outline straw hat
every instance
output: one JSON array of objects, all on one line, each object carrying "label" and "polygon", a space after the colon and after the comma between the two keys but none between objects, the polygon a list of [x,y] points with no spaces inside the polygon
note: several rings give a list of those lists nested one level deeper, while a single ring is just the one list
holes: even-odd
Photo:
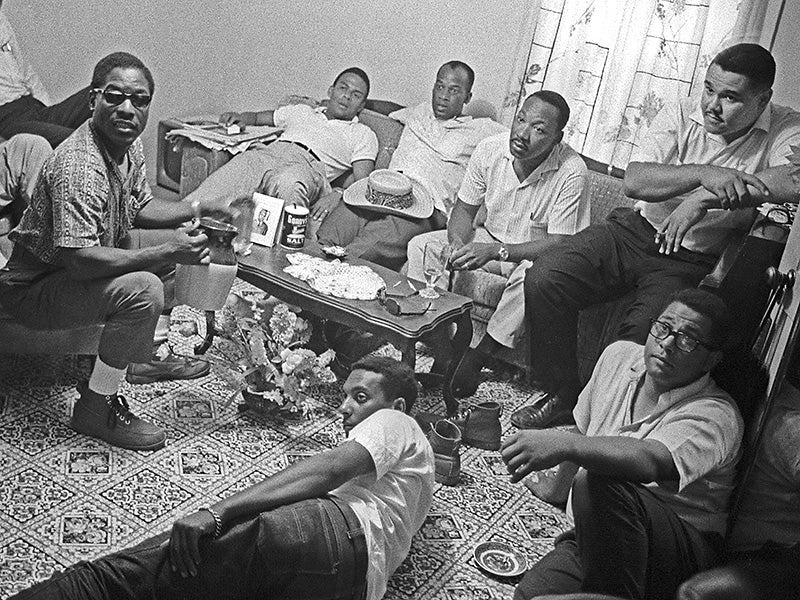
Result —
[{"label": "straw hat", "polygon": [[434,207],[432,198],[423,187],[400,172],[388,169],[379,169],[374,171],[367,177],[356,182],[344,191],[343,200],[348,205],[388,214],[393,214],[409,218],[425,219],[432,215]]}]

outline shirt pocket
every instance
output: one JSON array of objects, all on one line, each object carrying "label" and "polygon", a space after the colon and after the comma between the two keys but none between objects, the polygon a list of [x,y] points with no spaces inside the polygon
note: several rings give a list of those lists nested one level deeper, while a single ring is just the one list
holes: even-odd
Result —
[{"label": "shirt pocket", "polygon": [[546,238],[548,233],[548,225],[547,221],[538,221],[533,219],[532,217],[529,222],[529,240],[534,241],[541,240]]}]

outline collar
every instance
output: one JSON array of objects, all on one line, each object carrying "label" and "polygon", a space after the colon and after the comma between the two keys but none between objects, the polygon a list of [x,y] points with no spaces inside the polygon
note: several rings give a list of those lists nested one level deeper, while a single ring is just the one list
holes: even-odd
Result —
[{"label": "collar", "polygon": [[463,114],[443,121],[436,118],[431,103],[428,102],[424,104],[425,108],[425,114],[428,119],[439,124],[444,128],[456,128],[472,121],[474,117]]},{"label": "collar", "polygon": [[[86,121],[91,138],[98,149],[107,166],[121,179],[123,179],[121,168],[111,156],[98,133],[91,118]],[[132,145],[127,148],[125,156],[128,157],[129,165],[133,165],[132,152]],[[128,174],[130,174],[131,170],[129,167]]]},{"label": "collar", "polygon": [[[320,106],[316,108],[315,107],[314,112],[325,116],[326,120],[332,121],[328,119],[325,115],[326,111],[326,106]],[[358,114],[351,119],[351,120],[347,121],[340,119],[332,119],[332,120],[341,122],[346,123],[359,123]]]},{"label": "collar", "polygon": [[[694,381],[683,386],[666,391],[660,395],[656,405],[656,412],[645,418],[650,418],[655,415],[661,413],[675,405],[696,396],[711,383],[711,375],[706,373]],[[638,381],[645,375],[646,371],[644,360],[644,347],[642,347],[642,353],[630,367],[630,375],[631,383]]]},{"label": "collar", "polygon": [[[542,163],[535,168],[523,181],[519,183],[519,187],[532,184],[542,178],[544,174],[550,171],[556,171],[560,169],[562,162],[562,154],[563,142],[558,142],[551,150],[551,151]],[[514,156],[511,153],[507,142],[504,151],[504,156],[513,169]]]},{"label": "collar", "polygon": [[[771,124],[771,118],[773,105],[770,101],[746,134],[753,130],[758,129],[769,132]],[[704,128],[704,118],[700,102],[698,101],[695,106],[695,108],[690,115],[690,119],[699,125]],[[717,137],[721,139],[723,137],[706,132],[707,135]]]}]

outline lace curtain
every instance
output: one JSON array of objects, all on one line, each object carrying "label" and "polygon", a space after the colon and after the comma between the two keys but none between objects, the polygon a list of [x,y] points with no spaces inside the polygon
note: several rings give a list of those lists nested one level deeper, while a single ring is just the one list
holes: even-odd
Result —
[{"label": "lace curtain", "polygon": [[665,103],[700,92],[707,66],[719,50],[733,43],[759,41],[768,4],[765,0],[583,0],[532,0],[527,28],[517,53],[516,62],[501,113],[502,122],[510,124],[518,106],[529,93],[547,88],[561,93],[570,105],[572,113],[563,137],[572,147],[591,158],[623,167],[627,164],[640,135]]}]

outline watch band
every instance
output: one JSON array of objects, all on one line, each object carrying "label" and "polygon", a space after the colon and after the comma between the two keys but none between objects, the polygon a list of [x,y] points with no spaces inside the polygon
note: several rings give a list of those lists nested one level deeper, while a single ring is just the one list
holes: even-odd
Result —
[{"label": "watch band", "polygon": [[501,243],[500,247],[498,250],[498,256],[501,261],[507,261],[509,257],[509,253],[508,249],[505,245]]}]

